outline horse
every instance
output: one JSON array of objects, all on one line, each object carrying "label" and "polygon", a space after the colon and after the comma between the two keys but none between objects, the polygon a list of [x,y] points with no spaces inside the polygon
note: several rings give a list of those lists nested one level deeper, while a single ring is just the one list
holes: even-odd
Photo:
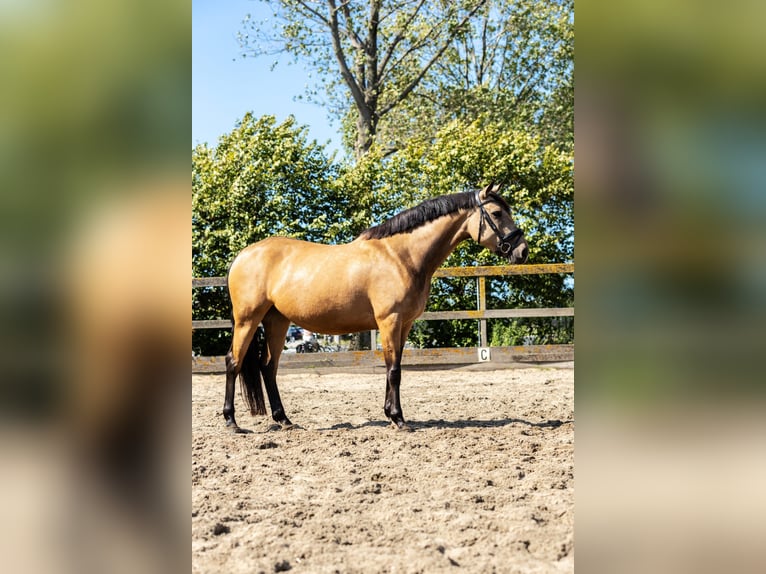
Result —
[{"label": "horse", "polygon": [[252,415],[266,415],[262,386],[266,388],[273,419],[283,430],[294,426],[285,413],[276,382],[278,366],[289,324],[294,323],[313,331],[334,335],[376,329],[380,332],[386,371],[384,413],[396,429],[407,430],[400,401],[401,363],[404,346],[413,323],[425,309],[433,273],[459,244],[468,238],[504,257],[512,264],[524,263],[528,256],[528,246],[523,233],[514,222],[509,205],[499,194],[501,186],[491,183],[482,189],[439,196],[405,210],[376,226],[368,228],[348,244],[328,245],[275,236],[249,245],[234,258],[228,272],[227,281],[232,307],[233,332],[231,347],[226,356],[226,387],[223,411],[226,427],[235,432],[243,432],[236,423],[234,405],[235,383],[239,375],[243,395]]}]

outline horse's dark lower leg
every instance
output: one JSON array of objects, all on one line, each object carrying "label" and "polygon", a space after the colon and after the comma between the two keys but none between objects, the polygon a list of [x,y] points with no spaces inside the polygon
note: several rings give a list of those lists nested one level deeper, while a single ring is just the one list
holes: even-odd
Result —
[{"label": "horse's dark lower leg", "polygon": [[292,426],[291,422],[286,415],[284,409],[278,389],[276,378],[276,367],[273,360],[267,365],[262,370],[264,382],[272,412],[272,416],[273,420],[284,427]]},{"label": "horse's dark lower leg", "polygon": [[235,419],[234,398],[235,394],[236,380],[239,375],[244,363],[246,354],[257,327],[257,323],[247,322],[242,322],[235,325],[232,337],[232,345],[225,358],[226,368],[226,384],[223,411],[226,427],[235,432],[240,431]]},{"label": "horse's dark lower leg", "polygon": [[286,415],[283,407],[276,380],[279,360],[284,346],[285,336],[291,322],[274,307],[266,315],[263,320],[269,354],[268,363],[261,366],[261,370],[272,413],[272,419],[283,427],[289,427],[293,425]]},{"label": "horse's dark lower leg", "polygon": [[386,369],[386,396],[383,411],[397,429],[406,429],[400,399],[401,363],[403,348],[403,343],[400,330],[401,326],[395,317],[391,322],[386,320],[378,322],[381,331]]},{"label": "horse's dark lower leg", "polygon": [[400,393],[401,371],[400,365],[396,364],[387,369],[387,388],[386,399],[384,407],[384,411],[386,415],[396,427],[401,428],[405,427],[400,399]]},{"label": "horse's dark lower leg", "polygon": [[237,366],[233,358],[231,349],[225,357],[226,367],[226,382],[225,397],[223,411],[226,426],[234,430],[239,428],[235,420],[234,400],[236,379],[238,374]]}]

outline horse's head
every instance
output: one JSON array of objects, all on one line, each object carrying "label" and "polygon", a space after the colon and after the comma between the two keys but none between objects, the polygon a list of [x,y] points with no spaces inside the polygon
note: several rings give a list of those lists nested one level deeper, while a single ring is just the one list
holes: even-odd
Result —
[{"label": "horse's head", "polygon": [[477,207],[468,220],[468,230],[472,238],[479,244],[508,259],[510,263],[524,263],[528,256],[528,246],[523,233],[516,225],[512,217],[508,203],[499,195],[500,185],[491,184],[476,192]]}]

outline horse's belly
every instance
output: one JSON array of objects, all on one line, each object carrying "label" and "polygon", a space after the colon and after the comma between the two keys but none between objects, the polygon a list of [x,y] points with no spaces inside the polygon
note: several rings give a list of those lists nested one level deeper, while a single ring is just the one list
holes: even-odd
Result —
[{"label": "horse's belly", "polygon": [[309,290],[301,293],[298,289],[289,296],[282,296],[275,301],[275,306],[279,311],[293,322],[312,331],[324,334],[342,334],[377,328],[372,307],[368,299],[338,292],[327,292],[322,296]]}]

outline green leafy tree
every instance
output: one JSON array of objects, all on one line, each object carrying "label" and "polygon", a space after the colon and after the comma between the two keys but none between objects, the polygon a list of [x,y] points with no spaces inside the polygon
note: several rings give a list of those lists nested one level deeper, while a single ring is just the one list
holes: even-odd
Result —
[{"label": "green leafy tree", "polygon": [[[232,132],[221,137],[216,147],[198,146],[192,152],[192,262],[194,277],[224,276],[233,257],[247,245],[271,235],[284,235],[307,240],[331,243],[351,239],[357,209],[353,202],[354,195],[343,192],[337,184],[338,167],[325,155],[323,146],[307,141],[306,128],[298,126],[292,117],[279,124],[272,115],[257,119],[247,113]],[[194,289],[193,311],[195,318],[228,317],[230,313],[228,299],[224,288]],[[193,345],[208,352],[223,353],[228,346],[228,334],[209,330],[195,331]]]},{"label": "green leafy tree", "polygon": [[481,115],[517,129],[539,134],[546,138],[546,143],[573,146],[573,81],[574,24],[572,0],[489,0],[466,23],[445,52],[407,100],[394,111],[379,128],[379,139],[389,147],[399,148],[414,137],[433,136],[446,124],[455,119],[470,121]]},{"label": "green leafy tree", "polygon": [[[530,262],[555,263],[573,261],[573,158],[571,153],[528,133],[483,116],[472,122],[454,121],[438,132],[435,138],[412,139],[404,148],[384,162],[379,174],[382,181],[377,187],[393,194],[395,190],[407,190],[406,195],[400,193],[394,212],[428,197],[478,187],[492,180],[507,183],[503,193],[511,205],[518,225],[524,230],[530,247]],[[573,284],[564,275],[541,275],[488,280],[488,307],[564,307],[573,304]],[[412,339],[422,345],[448,346],[477,344],[476,322],[471,321],[446,321],[437,323],[417,323]],[[437,279],[432,282],[429,310],[454,310],[475,308],[477,295],[475,279]],[[504,264],[504,260],[472,242],[464,242],[444,263],[448,266]],[[552,340],[554,331],[560,332],[562,320],[536,319],[530,321],[540,334],[536,341]],[[526,333],[520,333],[512,339],[505,338],[507,344],[521,344]],[[566,330],[570,341],[572,332],[570,320]],[[377,220],[381,220],[393,213],[384,211]]]},{"label": "green leafy tree", "polygon": [[308,66],[317,81],[307,89],[308,97],[325,105],[330,113],[342,119],[344,142],[357,159],[367,153],[375,140],[386,155],[402,147],[411,137],[434,136],[441,126],[453,119],[473,119],[479,114],[492,114],[494,118],[549,135],[547,141],[574,145],[572,128],[574,27],[573,0],[465,0],[461,2],[428,2],[424,0],[395,0],[337,1],[280,0],[269,2],[273,16],[267,21],[254,21],[248,14],[238,37],[245,55],[258,56],[285,53]]},{"label": "green leafy tree", "polygon": [[[256,56],[285,52],[305,62],[314,69],[327,96],[329,108],[341,117],[347,112],[350,94],[354,112],[355,158],[365,155],[372,146],[381,121],[400,106],[421,83],[478,11],[487,4],[488,0],[464,0],[456,2],[428,2],[424,0],[326,0],[322,2],[303,0],[279,0],[268,3],[273,11],[272,20],[258,23],[247,16],[239,38],[245,54]],[[318,91],[309,94],[318,97]]]}]

